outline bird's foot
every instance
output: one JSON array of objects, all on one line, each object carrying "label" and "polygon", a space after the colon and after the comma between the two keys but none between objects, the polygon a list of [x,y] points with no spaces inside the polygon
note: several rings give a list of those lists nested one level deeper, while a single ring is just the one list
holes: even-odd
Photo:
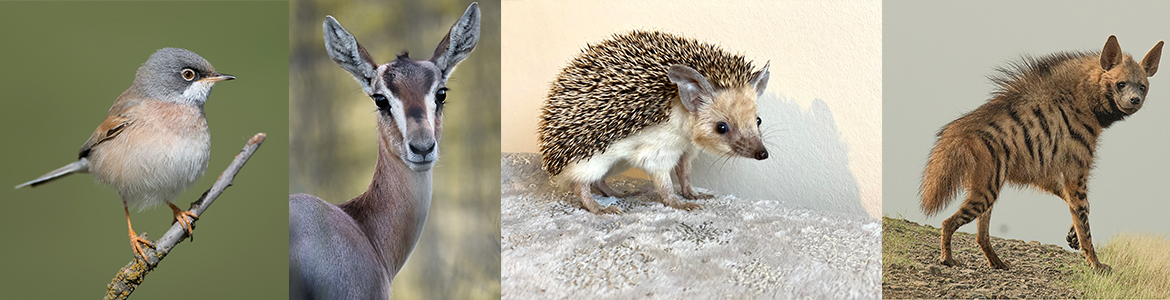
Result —
[{"label": "bird's foot", "polygon": [[173,224],[177,222],[181,224],[193,242],[193,221],[198,220],[198,216],[194,213],[188,210],[182,210],[172,204],[168,203],[173,210],[174,216],[172,223]]}]

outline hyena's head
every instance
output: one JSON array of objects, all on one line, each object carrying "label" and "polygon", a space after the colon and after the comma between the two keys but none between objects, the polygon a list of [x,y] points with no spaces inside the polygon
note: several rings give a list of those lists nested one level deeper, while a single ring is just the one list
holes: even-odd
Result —
[{"label": "hyena's head", "polygon": [[1121,52],[1119,44],[1115,36],[1110,36],[1101,53],[1101,65],[1105,72],[1099,80],[1105,96],[1105,101],[1112,101],[1111,105],[1127,115],[1131,115],[1141,108],[1149,87],[1148,77],[1152,76],[1157,72],[1163,41],[1158,42],[1146,55],[1140,63],[1134,61],[1132,57]]},{"label": "hyena's head", "polygon": [[668,68],[668,78],[678,86],[680,100],[689,112],[691,139],[700,149],[718,155],[731,155],[762,160],[768,158],[768,152],[763,144],[759,127],[762,121],[757,114],[757,99],[765,90],[769,74],[767,65],[753,75],[744,86],[724,88],[719,88],[712,85],[707,78],[696,70],[687,66],[675,64]]}]

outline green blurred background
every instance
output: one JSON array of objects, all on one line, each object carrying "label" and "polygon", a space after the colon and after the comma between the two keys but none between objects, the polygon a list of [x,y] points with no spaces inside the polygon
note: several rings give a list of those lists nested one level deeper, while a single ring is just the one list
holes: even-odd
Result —
[{"label": "green blurred background", "polygon": [[[415,60],[428,59],[438,43],[469,5],[471,1],[313,1],[295,0],[290,3],[289,44],[290,169],[289,192],[313,194],[334,203],[343,202],[363,192],[368,186],[376,160],[375,106],[351,76],[329,59],[323,46],[321,25],[326,15],[333,15],[364,46],[378,63],[387,62],[407,50]],[[498,1],[481,2],[481,37],[475,50],[451,75],[444,119],[440,158],[434,171],[435,186],[431,209],[422,237],[393,286],[393,299],[498,299],[500,294],[499,220],[500,206],[499,178],[500,120],[500,7]]]},{"label": "green blurred background", "polygon": [[[35,188],[15,190],[10,188],[75,160],[78,149],[102,120],[118,95],[131,84],[137,68],[157,49],[173,46],[192,50],[211,62],[221,72],[238,76],[238,80],[218,83],[205,107],[212,134],[212,157],[204,179],[174,202],[184,208],[208,188],[253,134],[265,131],[268,139],[235,179],[234,183],[197,222],[195,242],[184,241],[146,279],[133,296],[138,299],[287,299],[287,132],[288,110],[286,104],[288,4],[284,2],[0,2],[0,64],[4,71],[0,73],[0,119],[6,135],[0,149],[0,287],[6,299],[71,299],[100,297],[117,270],[133,259],[119,197],[113,189],[96,184],[89,174],[78,174]],[[170,227],[171,212],[164,206],[141,212],[130,212],[136,230],[157,238]]]}]

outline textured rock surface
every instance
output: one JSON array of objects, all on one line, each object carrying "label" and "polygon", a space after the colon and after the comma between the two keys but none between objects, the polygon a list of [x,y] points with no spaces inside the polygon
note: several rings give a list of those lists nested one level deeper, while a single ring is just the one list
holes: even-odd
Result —
[{"label": "textured rock surface", "polygon": [[503,154],[502,159],[502,241],[502,295],[504,299],[619,298],[655,299],[774,298],[880,298],[881,264],[881,225],[878,220],[856,215],[808,210],[779,201],[741,199],[710,190],[717,198],[697,201],[705,207],[688,213],[663,206],[651,189],[649,181],[625,177],[611,178],[608,183],[618,191],[640,190],[641,194],[623,199],[594,195],[602,205],[618,204],[625,212],[618,215],[596,216],[580,207],[580,201],[564,188],[555,188],[541,169],[538,154]]}]

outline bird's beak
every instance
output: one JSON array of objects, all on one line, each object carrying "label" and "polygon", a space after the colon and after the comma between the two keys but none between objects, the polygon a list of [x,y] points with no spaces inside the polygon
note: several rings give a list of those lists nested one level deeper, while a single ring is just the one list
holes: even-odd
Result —
[{"label": "bird's beak", "polygon": [[207,81],[212,83],[221,81],[237,79],[235,78],[237,77],[227,74],[216,73],[214,76],[208,77],[203,79],[203,81]]}]

